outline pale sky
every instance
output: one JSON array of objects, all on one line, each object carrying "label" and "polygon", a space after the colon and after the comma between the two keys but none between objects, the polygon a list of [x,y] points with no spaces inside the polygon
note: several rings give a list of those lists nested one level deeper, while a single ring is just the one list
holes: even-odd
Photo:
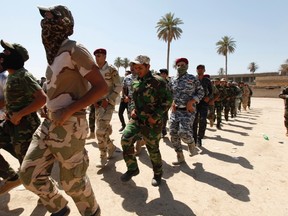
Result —
[{"label": "pale sky", "polygon": [[[176,71],[172,66],[176,58],[185,57],[189,60],[189,73],[195,74],[195,69],[198,64],[204,64],[206,68],[206,74],[217,75],[220,68],[225,68],[224,56],[217,54],[215,44],[224,36],[232,37],[236,42],[236,51],[228,56],[228,74],[249,73],[248,64],[255,61],[259,68],[255,73],[266,72],[277,72],[280,66],[288,57],[288,12],[288,0],[282,0],[176,0],[105,0],[59,1],[47,0],[43,1],[29,0],[22,1],[18,0],[9,0],[1,4],[1,21],[0,39],[13,43],[19,43],[26,47],[30,55],[25,67],[38,78],[45,76],[45,72],[47,63],[41,39],[40,16],[37,6],[65,5],[71,10],[75,23],[74,34],[69,38],[82,44],[92,53],[97,48],[107,48],[107,61],[112,65],[117,57],[126,58],[132,60],[138,55],[148,55],[151,59],[151,69],[158,70],[166,67],[167,43],[158,39],[156,29],[156,24],[165,14],[170,12],[174,13],[174,17],[180,18],[185,23],[179,26],[183,31],[181,38],[172,42],[170,56],[170,76],[176,75]],[[119,75],[124,76],[124,69],[120,68]]]}]

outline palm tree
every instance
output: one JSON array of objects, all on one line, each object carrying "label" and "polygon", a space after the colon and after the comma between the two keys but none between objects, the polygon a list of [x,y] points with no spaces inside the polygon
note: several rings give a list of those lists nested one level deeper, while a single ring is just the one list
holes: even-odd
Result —
[{"label": "palm tree", "polygon": [[122,64],[122,59],[119,57],[117,57],[114,61],[114,65],[115,65],[118,71],[120,70],[118,69],[122,66],[123,62]]},{"label": "palm tree", "polygon": [[253,75],[255,72],[259,67],[255,62],[251,62],[248,67],[249,70]]},{"label": "palm tree", "polygon": [[225,74],[224,68],[220,68],[218,72],[219,75],[222,76]]},{"label": "palm tree", "polygon": [[183,24],[182,20],[178,18],[174,18],[174,14],[173,14],[170,12],[169,12],[158,21],[157,24],[156,29],[157,27],[157,33],[158,39],[165,41],[168,45],[167,50],[167,69],[169,72],[169,67],[170,49],[170,45],[173,39],[175,40],[180,38],[181,37],[182,29],[178,27],[178,25]]},{"label": "palm tree", "polygon": [[235,50],[236,46],[235,42],[236,43],[233,38],[226,36],[222,37],[222,40],[221,40],[216,43],[217,49],[217,53],[221,55],[225,56],[225,75],[227,79],[227,74],[228,70],[227,65],[227,59],[228,53],[233,53]]},{"label": "palm tree", "polygon": [[128,58],[124,58],[122,61],[122,65],[124,68],[126,72],[126,70],[129,66],[130,62],[130,60]]},{"label": "palm tree", "polygon": [[280,68],[279,69],[281,75],[288,75],[288,60],[287,58],[284,62],[284,64],[281,64]]}]

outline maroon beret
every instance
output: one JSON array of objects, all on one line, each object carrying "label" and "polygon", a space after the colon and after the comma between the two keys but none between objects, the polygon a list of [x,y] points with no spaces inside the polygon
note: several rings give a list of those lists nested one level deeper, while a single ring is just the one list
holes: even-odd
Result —
[{"label": "maroon beret", "polygon": [[98,54],[102,54],[106,55],[107,52],[106,49],[102,48],[98,48],[100,49],[96,49],[93,54],[95,55]]},{"label": "maroon beret", "polygon": [[185,62],[187,65],[189,63],[188,59],[184,58],[179,58],[177,59],[176,60],[176,65],[180,62]]}]

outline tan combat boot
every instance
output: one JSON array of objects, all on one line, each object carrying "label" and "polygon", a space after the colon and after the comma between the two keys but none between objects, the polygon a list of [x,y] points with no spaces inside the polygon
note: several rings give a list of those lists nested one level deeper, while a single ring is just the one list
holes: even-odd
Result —
[{"label": "tan combat boot", "polygon": [[85,138],[88,139],[95,139],[95,132],[90,132],[90,134]]},{"label": "tan combat boot", "polygon": [[195,143],[191,143],[193,144],[188,144],[189,154],[190,152],[189,156],[192,156],[196,154],[196,147]]},{"label": "tan combat boot", "polygon": [[105,154],[104,156],[103,152],[100,156],[100,160],[97,162],[96,167],[98,168],[102,168],[106,166],[107,164],[107,155]]},{"label": "tan combat boot", "polygon": [[183,152],[177,152],[177,161],[171,163],[174,165],[179,165],[184,162],[185,162],[185,160]]},{"label": "tan combat boot", "polygon": [[116,146],[111,142],[112,145],[108,148],[108,159],[111,159],[112,158],[114,153],[116,150]]}]

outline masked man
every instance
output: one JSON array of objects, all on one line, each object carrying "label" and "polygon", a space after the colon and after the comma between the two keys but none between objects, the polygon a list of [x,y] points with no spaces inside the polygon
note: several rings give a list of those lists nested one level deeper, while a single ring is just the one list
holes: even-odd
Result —
[{"label": "masked man", "polygon": [[[12,44],[1,40],[1,45],[4,50],[0,55],[1,72],[2,71],[8,70],[8,75],[4,89],[4,98],[1,109],[5,107],[5,118],[0,127],[0,147],[6,150],[18,159],[21,165],[23,160],[32,139],[33,134],[40,124],[40,120],[36,112],[39,109],[45,104],[46,96],[44,92],[34,76],[24,68],[24,64],[29,58],[28,52],[22,45],[14,43]],[[0,194],[4,194],[13,188],[21,184],[21,181],[18,174],[12,169],[2,156],[0,158],[1,165],[0,170],[1,175],[5,180],[4,184],[0,189]]]},{"label": "masked man", "polygon": [[195,153],[195,145],[192,128],[195,117],[196,110],[196,106],[204,96],[204,91],[200,81],[193,75],[187,73],[189,61],[185,58],[180,58],[176,60],[177,76],[171,80],[171,88],[173,92],[173,96],[172,111],[170,117],[170,131],[171,141],[177,154],[177,161],[173,162],[174,165],[177,165],[185,161],[181,143],[181,139],[184,143],[188,144],[188,148],[191,156]]},{"label": "masked man", "polygon": [[70,10],[64,6],[59,5],[50,8],[38,7],[43,18],[41,21],[42,33],[42,40],[46,53],[48,64],[46,72],[47,84],[47,103],[48,119],[44,120],[34,136],[27,154],[21,167],[20,176],[25,187],[39,196],[42,203],[53,216],[68,215],[70,210],[67,205],[68,201],[61,195],[50,175],[54,162],[58,160],[60,172],[60,182],[64,190],[74,201],[81,215],[100,215],[100,208],[95,198],[93,190],[86,172],[89,162],[87,152],[84,147],[88,131],[88,125],[86,117],[86,107],[98,100],[103,95],[108,91],[107,85],[94,61],[92,56],[84,46],[67,38],[73,34],[74,20]]}]

